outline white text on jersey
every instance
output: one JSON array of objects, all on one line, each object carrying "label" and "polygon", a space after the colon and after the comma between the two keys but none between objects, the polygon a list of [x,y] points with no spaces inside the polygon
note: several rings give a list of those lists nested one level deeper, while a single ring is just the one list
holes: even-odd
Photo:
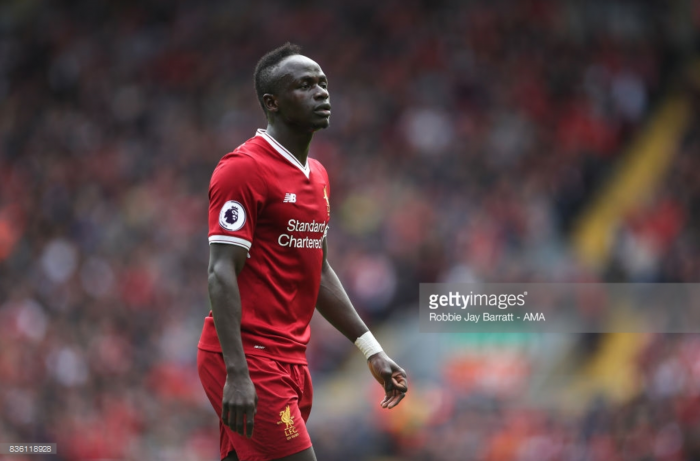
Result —
[{"label": "white text on jersey", "polygon": [[289,219],[287,230],[291,232],[295,231],[300,232],[324,232],[327,224],[322,222],[317,222],[314,220],[311,222],[305,222],[299,221],[295,219]]},{"label": "white text on jersey", "polygon": [[312,248],[321,249],[323,246],[323,239],[325,238],[328,228],[327,223],[313,221],[309,222],[305,222],[294,219],[288,221],[287,231],[292,232],[302,232],[315,233],[319,236],[315,238],[307,236],[302,237],[291,234],[281,234],[278,238],[278,244],[283,247],[304,248]]}]

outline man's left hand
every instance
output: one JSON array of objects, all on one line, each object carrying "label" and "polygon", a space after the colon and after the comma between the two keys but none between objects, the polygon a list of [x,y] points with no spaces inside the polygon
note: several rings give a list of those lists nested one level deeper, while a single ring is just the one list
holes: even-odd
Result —
[{"label": "man's left hand", "polygon": [[384,386],[385,392],[385,396],[380,405],[384,408],[390,409],[398,405],[405,395],[408,390],[408,382],[406,372],[387,356],[385,352],[381,351],[369,357],[368,361],[368,365],[372,374],[378,382]]}]

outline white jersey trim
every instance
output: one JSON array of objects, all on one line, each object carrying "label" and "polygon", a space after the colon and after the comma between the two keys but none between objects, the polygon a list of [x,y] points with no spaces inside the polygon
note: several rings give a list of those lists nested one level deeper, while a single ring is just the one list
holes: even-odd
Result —
[{"label": "white jersey trim", "polygon": [[281,144],[270,135],[263,129],[258,129],[255,136],[259,136],[266,140],[270,145],[275,150],[303,172],[308,180],[310,171],[308,164],[308,158],[305,165],[301,163],[298,159]]},{"label": "white jersey trim", "polygon": [[214,243],[220,243],[237,245],[245,248],[248,250],[250,250],[252,243],[244,239],[236,237],[223,235],[213,235],[208,238],[209,244]]}]

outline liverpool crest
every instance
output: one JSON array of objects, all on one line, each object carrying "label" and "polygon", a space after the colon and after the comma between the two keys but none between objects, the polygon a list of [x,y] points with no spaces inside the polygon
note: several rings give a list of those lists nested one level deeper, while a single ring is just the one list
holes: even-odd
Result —
[{"label": "liverpool crest", "polygon": [[288,404],[285,409],[279,413],[281,419],[277,423],[278,425],[284,423],[285,425],[285,435],[287,438],[287,440],[291,440],[299,435],[294,426],[294,419],[295,417],[291,415],[290,407]]},{"label": "liverpool crest", "polygon": [[328,217],[330,217],[330,207],[329,198],[327,194],[327,190],[325,184],[324,186],[323,192],[324,194],[324,199],[326,200],[327,204],[327,209]]}]

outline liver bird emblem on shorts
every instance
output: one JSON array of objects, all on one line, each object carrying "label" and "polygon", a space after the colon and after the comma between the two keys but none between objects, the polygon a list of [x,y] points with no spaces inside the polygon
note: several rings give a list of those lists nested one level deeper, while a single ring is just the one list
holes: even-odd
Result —
[{"label": "liver bird emblem on shorts", "polygon": [[276,423],[278,424],[285,423],[286,425],[285,430],[287,430],[291,428],[293,428],[294,422],[293,423],[294,416],[292,416],[290,411],[290,407],[288,404],[284,411],[279,412],[279,414],[281,418],[282,419]]}]

